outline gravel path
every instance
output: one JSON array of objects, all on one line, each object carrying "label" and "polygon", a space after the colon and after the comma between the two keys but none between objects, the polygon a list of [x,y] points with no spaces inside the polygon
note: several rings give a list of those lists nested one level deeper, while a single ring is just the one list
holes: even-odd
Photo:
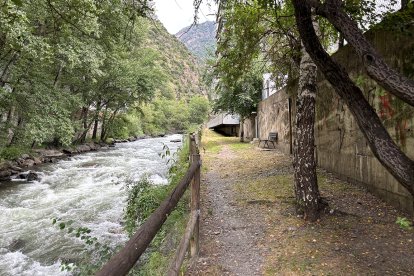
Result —
[{"label": "gravel path", "polygon": [[263,252],[263,248],[257,247],[263,237],[264,220],[262,214],[255,208],[243,208],[237,204],[232,185],[238,180],[234,177],[224,178],[218,173],[224,165],[231,161],[234,156],[226,145],[218,156],[218,158],[206,165],[213,165],[204,176],[203,183],[204,188],[202,197],[203,199],[203,217],[201,225],[201,230],[202,236],[201,243],[202,245],[199,259],[196,268],[189,272],[189,275],[261,275],[261,268]]}]

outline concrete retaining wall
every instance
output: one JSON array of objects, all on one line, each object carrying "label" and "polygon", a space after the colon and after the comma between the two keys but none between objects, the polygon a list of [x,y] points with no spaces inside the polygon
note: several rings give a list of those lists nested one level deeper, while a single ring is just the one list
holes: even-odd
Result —
[{"label": "concrete retaining wall", "polygon": [[[378,161],[373,155],[363,135],[360,131],[352,115],[341,99],[336,95],[329,83],[321,75],[318,85],[316,135],[317,158],[319,166],[335,173],[340,177],[346,180],[363,185],[386,201],[414,215],[413,198]],[[381,88],[364,73],[362,65],[352,48],[345,46],[333,57],[346,68],[356,83],[362,88],[367,99],[377,112],[392,137],[410,158],[414,159],[414,109],[396,98]],[[282,89],[258,104],[258,130],[260,138],[266,138],[270,132],[278,132],[279,138],[278,145],[284,153],[290,153],[291,137],[295,132],[290,130],[290,123],[294,126],[295,116],[295,99],[289,108],[289,97],[286,89]],[[412,77],[414,70],[414,39],[380,29],[379,31],[371,32],[367,35],[381,54],[386,57],[387,62]],[[289,121],[289,112],[292,116]]]}]

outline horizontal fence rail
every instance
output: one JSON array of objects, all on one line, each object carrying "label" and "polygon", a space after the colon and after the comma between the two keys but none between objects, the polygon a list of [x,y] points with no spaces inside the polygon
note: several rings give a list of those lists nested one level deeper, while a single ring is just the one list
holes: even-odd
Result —
[{"label": "horizontal fence rail", "polygon": [[191,183],[191,213],[187,228],[176,255],[170,267],[168,275],[177,275],[184,260],[186,251],[190,243],[192,257],[197,257],[199,249],[199,218],[200,212],[199,208],[200,204],[200,171],[201,163],[196,144],[194,135],[190,135],[190,158],[191,164],[185,175],[172,192],[147,219],[125,245],[122,249],[115,254],[101,269],[96,275],[99,276],[117,276],[126,275],[132,268],[147,248],[162,226],[170,213],[174,210],[190,183]]}]

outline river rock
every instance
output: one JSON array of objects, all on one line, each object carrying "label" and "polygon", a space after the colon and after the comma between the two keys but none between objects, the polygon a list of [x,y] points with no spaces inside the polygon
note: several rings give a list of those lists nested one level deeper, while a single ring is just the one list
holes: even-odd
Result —
[{"label": "river rock", "polygon": [[37,157],[33,157],[33,160],[35,165],[39,165],[39,164],[43,163],[42,159]]},{"label": "river rock", "polygon": [[8,169],[4,170],[1,170],[0,173],[0,181],[6,181],[10,180],[10,176],[12,175],[12,172]]},{"label": "river rock", "polygon": [[29,181],[36,181],[40,179],[39,174],[35,172],[31,171],[26,171],[28,172],[21,173],[17,175],[18,180],[19,179],[23,179]]},{"label": "river rock", "polygon": [[27,175],[27,176],[26,180],[29,181],[35,181],[40,180],[40,178],[38,174],[34,172],[29,172]]},{"label": "river rock", "polygon": [[130,142],[136,141],[136,138],[134,137],[129,137],[128,140]]},{"label": "river rock", "polygon": [[78,153],[77,149],[73,148],[64,148],[62,151],[64,154],[71,155]]},{"label": "river rock", "polygon": [[41,157],[50,159],[51,158],[58,158],[64,156],[64,153],[60,151],[51,149],[38,149],[34,151],[37,152]]},{"label": "river rock", "polygon": [[23,159],[28,159],[31,157],[27,154],[23,154],[23,156],[22,154],[20,158]]},{"label": "river rock", "polygon": [[88,146],[90,145],[85,144],[83,145],[81,145],[77,146],[78,153],[79,151],[80,153],[89,151],[92,149]]},{"label": "river rock", "polygon": [[23,163],[23,165],[21,166],[26,167],[33,167],[35,164],[34,160],[30,159],[26,159]]},{"label": "river rock", "polygon": [[172,139],[174,140],[170,140],[170,142],[177,143],[181,142],[181,139]]},{"label": "river rock", "polygon": [[24,247],[26,243],[23,239],[14,239],[7,248],[8,248],[9,251],[13,252],[18,251]]},{"label": "river rock", "polygon": [[12,164],[10,164],[9,169],[16,174],[16,173],[24,171],[23,170],[22,168]]},{"label": "river rock", "polygon": [[95,151],[100,149],[100,145],[97,143],[89,143],[86,145],[88,145],[91,151]]}]

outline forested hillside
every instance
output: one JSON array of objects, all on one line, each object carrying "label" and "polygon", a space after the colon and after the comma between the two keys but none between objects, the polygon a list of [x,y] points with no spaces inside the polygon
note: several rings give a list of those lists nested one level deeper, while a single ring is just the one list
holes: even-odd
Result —
[{"label": "forested hillside", "polygon": [[190,96],[204,94],[205,92],[200,81],[200,68],[194,55],[174,36],[168,33],[162,24],[156,21],[151,21],[149,26],[148,35],[148,45],[159,53],[160,56],[157,62],[159,65],[163,73],[161,77],[166,81],[166,85],[162,87],[161,95],[170,98],[174,97],[178,99],[192,97]]},{"label": "forested hillside", "polygon": [[216,41],[215,37],[216,31],[216,26],[215,22],[211,21],[206,21],[208,22],[201,23],[191,27],[186,27],[179,31],[175,36],[182,41],[190,51],[202,61],[205,61],[210,55],[214,57],[214,53],[216,46]]},{"label": "forested hillside", "polygon": [[206,112],[208,103],[201,97],[191,98],[202,93],[197,67],[192,56],[173,36],[169,35],[162,25],[151,19],[151,10],[144,4],[108,1],[93,2],[85,0],[77,1],[10,1],[0,3],[0,110],[0,152],[7,151],[12,148],[25,148],[52,144],[57,146],[83,142],[88,139],[103,140],[110,138],[135,136],[145,134],[158,134],[185,129],[205,117],[190,108],[201,104]]}]

